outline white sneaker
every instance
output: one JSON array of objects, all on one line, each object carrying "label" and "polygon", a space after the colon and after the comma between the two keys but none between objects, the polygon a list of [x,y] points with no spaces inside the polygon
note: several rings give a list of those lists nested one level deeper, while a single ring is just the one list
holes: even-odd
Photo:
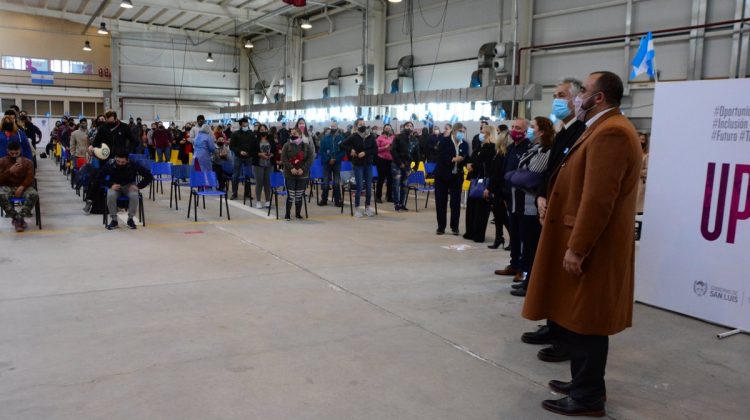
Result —
[{"label": "white sneaker", "polygon": [[357,218],[361,218],[363,215],[362,209],[358,208],[356,210],[355,208],[354,217]]},{"label": "white sneaker", "polygon": [[256,209],[261,209],[263,208],[263,204],[259,201],[256,201],[255,206]]},{"label": "white sneaker", "polygon": [[269,208],[271,207],[271,203],[270,201],[266,201],[265,204],[264,208],[265,206],[265,208]]},{"label": "white sneaker", "polygon": [[373,209],[371,207],[367,207],[365,210],[365,215],[368,217],[374,217],[375,213]]}]

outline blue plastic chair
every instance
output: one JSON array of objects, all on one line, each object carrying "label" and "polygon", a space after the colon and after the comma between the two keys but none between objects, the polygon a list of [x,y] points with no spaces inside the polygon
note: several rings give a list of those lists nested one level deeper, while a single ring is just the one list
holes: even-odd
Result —
[{"label": "blue plastic chair", "polygon": [[163,181],[172,182],[172,164],[167,162],[161,162],[157,163],[155,162],[151,164],[151,172],[153,176],[153,179],[150,185],[149,194],[149,198],[155,201],[156,192],[155,183],[158,182],[161,189],[161,193],[164,194],[163,187]]},{"label": "blue plastic chair", "polygon": [[320,159],[315,159],[310,169],[309,179],[310,193],[307,200],[311,202],[313,189],[315,191],[316,203],[319,198],[319,188],[323,183],[324,171],[323,166]]},{"label": "blue plastic chair", "polygon": [[[275,204],[276,215],[276,219],[279,220],[278,197],[281,196],[286,196],[288,195],[285,184],[285,180],[284,176],[282,172],[272,172],[270,178],[271,190]],[[270,216],[271,209],[269,205],[268,216]]]},{"label": "blue plastic chair", "polygon": [[[35,217],[35,223],[40,231],[42,228],[42,223],[41,219],[40,204],[38,199],[34,207]],[[22,206],[25,202],[25,198],[13,197],[9,197],[9,202],[14,206]],[[0,217],[4,217],[4,211],[0,210]]]},{"label": "blue plastic chair", "polygon": [[433,162],[425,162],[425,170],[427,177],[433,177],[434,172],[437,166],[437,163]]},{"label": "blue plastic chair", "polygon": [[[139,189],[138,193],[139,205],[139,217],[143,227],[145,227],[145,214],[143,201],[143,197],[141,192]],[[129,198],[126,196],[119,196],[117,199],[117,208],[122,208],[127,209],[129,205]],[[104,206],[103,219],[103,224],[106,225],[109,208],[106,202]],[[106,185],[105,185],[109,178],[110,177],[106,177],[102,186],[104,192],[105,198],[109,189]]]},{"label": "blue plastic chair", "polygon": [[181,200],[181,191],[180,187],[186,186],[190,186],[189,180],[191,171],[191,165],[173,165],[171,168],[172,171],[171,176],[170,203],[170,209],[172,206],[172,200],[174,195],[175,206],[175,210],[179,211],[178,205],[178,201]]},{"label": "blue plastic chair", "polygon": [[[407,181],[407,185],[408,191],[414,191],[415,201],[415,211],[418,212],[418,192],[427,192],[427,195],[425,205],[426,209],[428,205],[430,192],[434,192],[434,187],[427,185],[424,173],[420,171],[415,171],[408,176]],[[408,193],[407,195],[407,202],[408,200]]]},{"label": "blue plastic chair", "polygon": [[189,218],[191,210],[191,204],[194,205],[194,219],[197,223],[198,200],[199,196],[203,198],[203,205],[205,210],[205,196],[219,197],[219,201],[220,217],[223,216],[222,211],[222,198],[226,207],[227,219],[231,220],[229,212],[227,192],[218,190],[218,180],[215,172],[212,171],[200,172],[195,171],[190,174],[190,197],[188,205],[188,211],[187,218]]}]

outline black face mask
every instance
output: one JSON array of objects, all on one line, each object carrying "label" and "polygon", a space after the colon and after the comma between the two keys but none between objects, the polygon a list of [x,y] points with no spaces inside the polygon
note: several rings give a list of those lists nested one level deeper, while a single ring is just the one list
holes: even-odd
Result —
[{"label": "black face mask", "polygon": [[11,156],[7,156],[10,158],[11,162],[16,163],[17,159],[17,157]]},{"label": "black face mask", "polygon": [[361,127],[357,127],[359,128],[357,129],[359,133],[363,133],[364,134],[367,130],[368,129],[364,126],[359,126]]},{"label": "black face mask", "polygon": [[2,125],[2,129],[5,131],[12,131],[13,129],[13,124],[11,123],[6,123]]},{"label": "black face mask", "polygon": [[403,130],[406,135],[410,135],[412,132],[412,130],[408,128],[406,128]]}]

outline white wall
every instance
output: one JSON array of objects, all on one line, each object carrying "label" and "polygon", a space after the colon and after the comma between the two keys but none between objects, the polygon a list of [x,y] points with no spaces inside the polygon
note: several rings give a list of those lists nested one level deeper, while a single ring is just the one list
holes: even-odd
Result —
[{"label": "white wall", "polygon": [[[399,57],[413,53],[415,57],[415,84],[417,90],[456,88],[468,87],[471,73],[477,68],[477,52],[483,43],[497,41],[499,33],[499,5],[504,4],[502,34],[505,41],[512,40],[512,0],[449,0],[444,28],[440,20],[445,2],[441,0],[414,0],[414,33],[412,39],[403,31],[406,2],[387,4],[385,75],[384,92],[389,91]],[[628,31],[627,22],[630,17],[630,33],[694,25],[693,3],[706,2],[706,23],[735,19],[738,0],[631,0],[632,14],[628,15],[628,1],[570,0],[520,0],[518,38],[520,47],[623,34]],[[319,99],[326,84],[325,78],[332,67],[342,66],[342,95],[357,95],[357,87],[353,82],[354,67],[360,64],[362,48],[362,16],[360,11],[352,10],[331,15],[333,32],[326,19],[313,20],[313,29],[304,33],[302,67],[302,99]],[[627,47],[622,40],[593,46],[539,50],[532,53],[524,52],[520,67],[521,83],[536,83],[545,86],[543,99],[531,104],[531,116],[550,114],[551,90],[558,80],[567,76],[584,77],[594,70],[612,70],[627,81],[631,61],[638,46],[637,35]],[[686,80],[692,78],[691,43],[689,35],[685,33],[667,37],[655,36],[656,64],[661,80]],[[703,53],[696,58],[701,71],[697,78],[725,78],[735,76],[729,69],[734,47],[731,29],[708,30],[693,43],[703,42]],[[629,84],[623,107],[640,127],[650,127],[654,86],[644,75]],[[270,82],[283,66],[283,37],[275,37],[270,50],[265,39],[256,43],[264,52],[254,58],[263,78]],[[747,43],[741,47],[747,51]]]}]

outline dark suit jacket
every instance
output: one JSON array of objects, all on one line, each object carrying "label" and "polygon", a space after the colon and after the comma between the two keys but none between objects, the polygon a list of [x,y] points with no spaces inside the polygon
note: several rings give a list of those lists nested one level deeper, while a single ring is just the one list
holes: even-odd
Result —
[{"label": "dark suit jacket", "polygon": [[563,128],[555,137],[550,152],[547,168],[542,175],[542,179],[538,188],[537,197],[547,197],[547,193],[549,181],[552,175],[557,169],[562,162],[569,151],[581,135],[586,129],[586,124],[577,119],[568,129]]},{"label": "dark suit jacket", "polygon": [[441,137],[439,141],[437,163],[434,175],[436,179],[446,182],[451,181],[452,177],[459,176],[463,179],[463,168],[469,156],[469,148],[467,143],[463,141],[459,143],[459,155],[463,157],[465,160],[457,164],[458,169],[456,176],[452,173],[454,165],[453,158],[456,157],[456,150],[452,138],[448,137]]}]

